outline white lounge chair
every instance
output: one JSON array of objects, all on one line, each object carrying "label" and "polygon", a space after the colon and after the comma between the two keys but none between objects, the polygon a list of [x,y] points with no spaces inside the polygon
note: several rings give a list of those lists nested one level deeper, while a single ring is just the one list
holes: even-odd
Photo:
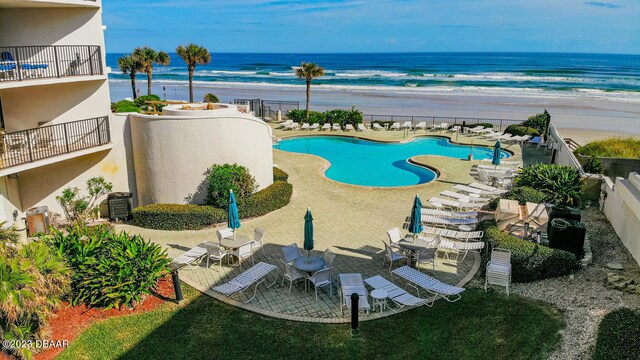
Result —
[{"label": "white lounge chair", "polygon": [[422,121],[416,124],[414,128],[417,130],[419,129],[424,130],[428,129],[427,128],[426,122]]},{"label": "white lounge chair", "polygon": [[452,211],[436,209],[426,208],[421,209],[421,214],[427,216],[432,216],[452,218],[474,218],[478,216],[478,211]]},{"label": "white lounge chair", "polygon": [[482,197],[478,197],[466,195],[458,192],[454,192],[449,190],[445,190],[445,191],[440,192],[440,195],[449,197],[457,200],[462,202],[473,203],[478,203],[485,204],[492,200],[490,198]]},{"label": "white lounge chair", "polygon": [[318,288],[326,286],[329,286],[329,296],[332,297],[332,280],[331,275],[332,267],[326,267],[322,269],[315,272],[311,275],[306,278],[310,283],[314,285],[316,301],[318,300]]},{"label": "white lounge chair", "polygon": [[499,195],[508,192],[508,190],[502,189],[484,184],[478,183],[479,182],[474,182],[467,185],[472,188],[476,188],[487,192],[490,193],[497,194]]},{"label": "white lounge chair", "polygon": [[341,314],[343,314],[344,308],[351,309],[351,296],[354,292],[359,295],[358,304],[358,309],[364,311],[369,315],[370,307],[368,299],[368,293],[363,282],[361,273],[351,273],[349,274],[339,274],[338,278],[340,285],[341,309]]},{"label": "white lounge chair", "polygon": [[[501,192],[503,189],[493,188],[497,190],[485,190],[478,187],[469,185],[454,185],[453,189],[467,193],[471,194],[475,194],[489,196],[498,196],[508,191],[504,190],[504,192]],[[479,183],[475,182],[472,184],[483,185]]]},{"label": "white lounge chair", "polygon": [[313,123],[315,124],[311,124],[311,127],[310,125],[309,130],[315,130],[319,129],[319,123]]},{"label": "white lounge chair", "polygon": [[[390,299],[401,309],[406,306],[420,306],[426,304],[427,300],[419,298],[409,293],[405,290],[396,285],[390,281],[379,275],[364,279],[364,282],[376,290],[383,290],[387,292],[387,297]],[[390,309],[394,312],[398,310]]]},{"label": "white lounge chair", "polygon": [[332,131],[336,131],[341,130],[341,128],[339,124],[338,123],[334,123],[331,128]]},{"label": "white lounge chair", "polygon": [[404,129],[410,129],[412,128],[412,124],[411,121],[406,121],[402,124],[401,128]]},{"label": "white lounge chair", "polygon": [[482,126],[476,126],[472,128],[467,128],[466,132],[473,134],[479,134],[483,132],[487,132],[492,130],[486,129]]},{"label": "white lounge chair", "polygon": [[471,203],[451,200],[435,197],[433,197],[428,200],[428,204],[440,204],[435,206],[441,206],[454,209],[465,210],[476,210],[481,208],[483,204],[477,203]]},{"label": "white lounge chair", "polygon": [[463,262],[467,255],[469,251],[474,251],[478,252],[484,248],[484,242],[480,241],[469,241],[471,242],[463,241],[458,241],[446,239],[442,239],[439,244],[438,247],[439,250],[450,250],[454,251],[456,255],[455,260],[458,261],[460,253],[463,253],[463,256],[460,262]]},{"label": "white lounge chair", "polygon": [[310,124],[308,123],[303,123],[301,127],[300,126],[300,130],[308,130],[310,128]]},{"label": "white lounge chair", "polygon": [[380,125],[377,123],[372,123],[371,127],[372,127],[373,130],[377,131],[384,130],[384,127]]},{"label": "white lounge chair", "polygon": [[209,247],[216,246],[216,244],[210,241],[206,241],[197,245],[176,258],[172,261],[171,266],[175,269],[179,269],[185,266],[189,266],[191,268],[197,268],[198,266],[191,265],[195,262],[202,259],[207,255]]},{"label": "white lounge chair", "polygon": [[397,276],[407,281],[407,286],[413,287],[417,292],[419,297],[419,289],[421,288],[433,295],[432,303],[426,302],[427,307],[432,305],[439,296],[449,302],[455,302],[461,298],[461,294],[465,289],[444,283],[415,269],[405,266],[404,266],[393,271],[392,274]]},{"label": "white lounge chair", "polygon": [[474,241],[481,240],[483,236],[483,231],[459,231],[441,228],[427,226],[423,228],[423,233],[437,235],[444,237],[450,238],[467,241]]},{"label": "white lounge chair", "polygon": [[[257,289],[260,284],[266,281],[267,275],[278,268],[271,264],[260,262],[251,267],[228,282],[218,286],[212,287],[211,290],[221,293],[229,297],[235,294],[239,293],[246,297],[244,291],[255,285],[254,292],[252,297],[244,301],[246,304],[255,298],[257,293]],[[265,282],[267,288],[271,287],[277,280],[277,273],[273,282],[267,286]]]},{"label": "white lounge chair", "polygon": [[390,126],[389,130],[400,130],[400,124],[399,122],[395,122]]},{"label": "white lounge chair", "polygon": [[478,224],[478,218],[466,218],[462,219],[456,218],[447,218],[432,216],[425,216],[421,219],[424,224],[430,224],[448,226],[472,225]]},{"label": "white lounge chair", "polygon": [[436,124],[431,125],[431,129],[434,131],[444,130],[448,128],[449,125],[450,124],[442,122],[444,123]]},{"label": "white lounge chair", "polygon": [[514,137],[514,135],[512,134],[506,134],[506,133],[496,138],[493,139],[495,140],[503,141],[507,141]]},{"label": "white lounge chair", "polygon": [[457,126],[453,126],[446,131],[452,133],[460,132],[461,126],[455,125]]},{"label": "white lounge chair", "polygon": [[326,123],[322,125],[321,130],[329,130],[331,129],[331,125],[330,123]]},{"label": "white lounge chair", "polygon": [[353,126],[354,125],[348,124],[346,125],[345,126],[345,130],[348,131],[353,131],[355,130]]},{"label": "white lounge chair", "polygon": [[293,120],[288,120],[284,121],[284,122],[280,124],[279,128],[283,128],[284,129],[286,128],[293,123]]},{"label": "white lounge chair", "polygon": [[383,267],[388,259],[390,263],[390,266],[389,271],[391,271],[394,262],[397,261],[403,261],[401,260],[407,261],[407,256],[403,255],[404,254],[394,252],[392,248],[390,246],[383,242],[384,244],[385,250],[385,254],[383,260],[383,265],[382,263]]},{"label": "white lounge chair", "polygon": [[364,124],[360,123],[358,124],[357,125],[357,129],[358,131],[362,131],[363,132],[367,130],[366,126]]},{"label": "white lounge chair", "polygon": [[511,253],[509,250],[498,248],[493,248],[491,254],[491,258],[486,267],[485,280],[485,293],[487,290],[487,285],[494,285],[505,286],[507,295],[508,297],[511,278]]},{"label": "white lounge chair", "polygon": [[479,138],[490,140],[495,139],[505,134],[502,132],[495,132],[492,130],[491,132],[480,135]]},{"label": "white lounge chair", "polygon": [[293,131],[294,130],[298,130],[300,126],[300,124],[296,122],[293,122],[293,123],[286,126],[285,129],[285,130],[289,130]]}]

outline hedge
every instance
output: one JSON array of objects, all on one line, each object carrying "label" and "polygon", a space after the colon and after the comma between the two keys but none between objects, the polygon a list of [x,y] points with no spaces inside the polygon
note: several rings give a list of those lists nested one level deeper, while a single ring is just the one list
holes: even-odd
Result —
[{"label": "hedge", "polygon": [[593,356],[593,360],[606,360],[610,359],[629,360],[637,360],[640,356],[640,312],[631,309],[623,308],[611,312],[605,316],[599,326],[595,349]]},{"label": "hedge", "polygon": [[133,224],[145,228],[164,230],[198,230],[216,223],[226,222],[227,214],[225,210],[209,206],[205,206],[189,204],[152,204],[138,207],[133,210]]},{"label": "hedge", "polygon": [[534,243],[520,239],[509,234],[498,230],[495,220],[489,220],[479,223],[479,230],[485,231],[483,240],[488,243],[491,242],[494,247],[507,249],[511,251],[512,276],[512,282],[530,282],[550,278],[567,275],[580,268],[580,264],[575,258],[574,254],[561,250],[554,249]]},{"label": "hedge", "polygon": [[287,205],[290,200],[293,188],[291,184],[283,181],[275,181],[272,185],[253,194],[249,197],[243,206],[239,207],[238,211],[241,218],[246,218],[262,216],[270,212],[281,208]]},{"label": "hedge", "polygon": [[279,168],[275,167],[273,169],[273,181],[284,181],[284,182],[288,181],[288,179],[289,175],[284,171]]},{"label": "hedge", "polygon": [[[512,200],[518,200],[522,199],[527,202],[536,203],[541,203],[546,201],[547,195],[543,192],[537,190],[533,188],[525,186],[517,187],[512,189],[508,192],[502,196],[502,198]],[[499,198],[495,198],[488,203],[487,208],[490,210],[494,210],[496,209],[500,199]]]},{"label": "hedge", "polygon": [[531,137],[540,136],[540,132],[537,129],[520,125],[515,125],[515,124],[507,127],[504,132],[516,136],[530,135]]}]

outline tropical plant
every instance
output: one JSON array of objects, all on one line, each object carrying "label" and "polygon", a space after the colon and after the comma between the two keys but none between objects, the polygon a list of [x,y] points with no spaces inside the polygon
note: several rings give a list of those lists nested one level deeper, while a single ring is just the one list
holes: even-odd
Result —
[{"label": "tropical plant", "polygon": [[62,208],[66,219],[72,223],[85,223],[90,220],[98,217],[99,213],[99,208],[98,199],[112,191],[112,184],[101,177],[93,177],[87,180],[86,184],[87,188],[87,195],[80,195],[80,191],[77,187],[71,188],[70,187],[63,189],[62,194],[55,197]]},{"label": "tropical plant", "polygon": [[546,194],[548,202],[558,205],[579,205],[582,197],[582,180],[580,174],[577,170],[567,166],[555,164],[535,164],[523,168],[518,174],[515,181],[518,186],[526,186],[531,187]]},{"label": "tropical plant", "polygon": [[[32,242],[17,248],[16,243],[17,235],[13,228],[6,228],[2,222],[0,232],[0,338],[8,340],[30,340],[43,339],[45,335],[48,315],[60,305],[61,299],[69,290],[70,278],[70,271],[63,258],[42,242]],[[3,347],[3,351],[8,352],[20,358],[31,358],[36,349],[23,347],[14,349]]]},{"label": "tropical plant", "polygon": [[137,106],[135,102],[126,100],[122,100],[111,104],[111,108],[113,112],[118,113],[137,112],[137,113],[141,112],[141,109]]},{"label": "tropical plant", "polygon": [[521,125],[527,127],[533,128],[538,130],[539,134],[546,134],[551,118],[549,114],[545,108],[543,113],[536,114],[529,117],[528,120],[524,121]]},{"label": "tropical plant", "polygon": [[235,164],[225,164],[223,165],[213,165],[208,176],[208,203],[220,208],[226,208],[228,204],[229,190],[233,190],[238,204],[243,204],[246,198],[256,190],[257,186],[254,178],[246,167]]},{"label": "tropical plant", "polygon": [[206,93],[203,98],[204,102],[209,103],[219,103],[220,101],[218,97],[215,94],[211,93]]},{"label": "tropical plant", "polygon": [[183,45],[177,46],[176,52],[186,63],[188,68],[189,86],[189,102],[193,103],[194,99],[193,90],[193,76],[197,63],[202,65],[207,64],[211,61],[211,55],[208,49],[204,47],[190,43],[192,44]]},{"label": "tropical plant", "polygon": [[163,51],[157,51],[148,46],[142,47],[137,47],[134,51],[132,55],[141,63],[141,71],[147,74],[147,95],[152,95],[152,79],[154,63],[160,65],[164,66],[169,65],[171,59],[168,53]]},{"label": "tropical plant", "polygon": [[296,68],[295,71],[296,76],[300,79],[304,79],[306,83],[306,117],[309,118],[310,111],[310,107],[311,83],[314,78],[319,77],[324,75],[324,68],[319,66],[315,63],[308,63],[302,62],[300,67]]},{"label": "tropical plant", "polygon": [[540,131],[534,127],[530,127],[519,125],[514,124],[507,127],[504,131],[505,133],[515,135],[513,136],[518,136],[529,135],[533,137],[541,135]]},{"label": "tropical plant", "polygon": [[131,82],[133,99],[137,98],[136,87],[136,76],[138,72],[143,71],[143,66],[138,57],[131,55],[124,55],[118,59],[118,66],[120,70],[123,74],[129,75]]},{"label": "tropical plant", "polygon": [[588,157],[584,163],[583,166],[583,170],[588,173],[595,174],[602,174],[604,171],[604,167],[600,159],[593,155],[589,157]]},{"label": "tropical plant", "polygon": [[109,227],[99,226],[90,228],[85,225],[75,225],[62,230],[52,228],[50,235],[45,237],[44,241],[54,248],[67,259],[73,271],[71,303],[76,304],[84,303],[90,306],[109,308],[119,308],[133,306],[141,301],[143,296],[150,294],[155,290],[158,280],[168,273],[170,260],[162,247],[137,235],[131,236],[125,232],[113,233]]},{"label": "tropical plant", "polygon": [[[547,194],[543,192],[537,190],[530,187],[522,186],[517,186],[512,189],[501,197],[504,199],[517,200],[520,204],[528,202],[535,203],[540,203],[545,202],[547,198]],[[496,209],[500,199],[499,198],[495,198],[488,203],[487,206],[489,210],[494,210]]]}]

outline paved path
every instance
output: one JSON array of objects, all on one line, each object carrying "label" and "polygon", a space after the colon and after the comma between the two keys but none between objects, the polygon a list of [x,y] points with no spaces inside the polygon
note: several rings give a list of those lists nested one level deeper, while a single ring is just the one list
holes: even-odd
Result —
[{"label": "paved path", "polygon": [[[424,200],[444,190],[449,189],[456,183],[466,183],[472,180],[468,173],[471,162],[446,158],[423,156],[417,160],[438,167],[442,172],[441,177],[432,183],[409,187],[395,188],[366,188],[340,183],[327,179],[321,172],[328,165],[323,159],[309,155],[290,153],[274,150],[274,162],[290,175],[289,180],[295,188],[290,205],[262,217],[243,221],[237,234],[249,236],[255,227],[264,227],[267,231],[265,247],[255,256],[255,261],[263,261],[279,265],[279,282],[282,278],[281,247],[294,242],[302,247],[304,215],[307,207],[311,207],[314,218],[315,251],[319,253],[329,248],[337,254],[334,265],[337,273],[361,273],[364,278],[379,274],[391,279],[387,268],[382,267],[383,253],[383,241],[387,241],[386,231],[391,228],[402,226],[409,213],[415,193],[420,193]],[[349,320],[341,315],[336,289],[330,298],[325,288],[319,290],[319,298],[316,302],[313,290],[305,294],[303,281],[295,282],[289,295],[287,282],[283,288],[279,284],[268,289],[260,287],[257,297],[246,305],[232,299],[223,298],[209,290],[213,286],[228,280],[240,272],[237,268],[224,265],[221,271],[214,265],[207,269],[204,265],[196,269],[184,269],[180,271],[181,279],[199,290],[219,299],[255,312],[286,319],[319,322],[344,322]],[[118,228],[139,234],[167,247],[169,256],[174,257],[203,241],[215,239],[215,229],[176,232],[142,229],[121,224]],[[475,274],[479,265],[479,256],[467,256],[463,264],[448,260],[438,259],[435,270],[426,267],[422,270],[446,283],[463,285]],[[364,319],[370,319],[393,314],[390,310],[380,314],[374,313]],[[405,285],[397,279],[393,280],[400,285]],[[374,136],[391,136],[386,134]]]}]

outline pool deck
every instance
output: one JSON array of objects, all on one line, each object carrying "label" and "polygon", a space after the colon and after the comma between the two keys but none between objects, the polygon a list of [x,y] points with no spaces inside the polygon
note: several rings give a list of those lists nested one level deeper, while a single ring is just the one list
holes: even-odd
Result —
[{"label": "pool deck", "polygon": [[[383,253],[383,241],[387,241],[386,230],[395,227],[402,227],[409,213],[415,193],[419,193],[424,201],[454,185],[474,181],[468,174],[472,162],[436,156],[418,156],[413,160],[438,168],[442,174],[433,182],[415,186],[391,188],[367,188],[331,181],[321,173],[327,162],[316,156],[274,150],[274,163],[289,174],[289,182],[293,184],[294,190],[290,204],[283,208],[258,218],[244,220],[237,234],[250,236],[255,226],[267,229],[265,245],[255,256],[255,260],[278,264],[278,284],[268,289],[260,285],[257,297],[247,305],[239,302],[236,297],[227,298],[211,291],[211,287],[229,280],[240,272],[239,268],[225,265],[219,270],[217,264],[207,268],[203,265],[195,269],[184,268],[180,272],[180,278],[197,289],[224,302],[261,314],[289,320],[330,323],[348,322],[348,312],[341,316],[339,299],[335,287],[330,298],[325,287],[319,290],[319,298],[316,302],[313,290],[305,293],[303,281],[294,282],[292,293],[288,294],[288,282],[280,286],[282,278],[281,251],[282,246],[293,243],[303,246],[303,217],[308,206],[312,209],[314,219],[315,251],[319,254],[327,248],[336,253],[334,276],[340,273],[361,273],[364,278],[381,275],[404,287],[404,282],[391,278],[387,267],[382,267]],[[141,235],[164,246],[172,258],[203,241],[215,239],[215,227],[197,231],[182,231],[178,232],[143,229],[127,225],[118,225],[117,228]],[[480,265],[480,255],[470,254],[462,264],[451,260],[437,259],[435,270],[425,265],[422,270],[444,282],[463,286],[474,276]],[[357,136],[382,141],[406,141],[401,132],[382,132],[367,131]],[[392,315],[393,311],[387,310],[381,313],[375,312],[360,318],[366,320]],[[281,131],[276,129],[273,134],[278,137],[286,135],[308,135],[311,133],[296,131]],[[511,146],[515,159],[520,159],[520,146]],[[472,143],[469,138],[460,136],[457,142]],[[350,135],[345,132],[335,132],[329,134]],[[476,139],[473,144],[481,143]]]}]

